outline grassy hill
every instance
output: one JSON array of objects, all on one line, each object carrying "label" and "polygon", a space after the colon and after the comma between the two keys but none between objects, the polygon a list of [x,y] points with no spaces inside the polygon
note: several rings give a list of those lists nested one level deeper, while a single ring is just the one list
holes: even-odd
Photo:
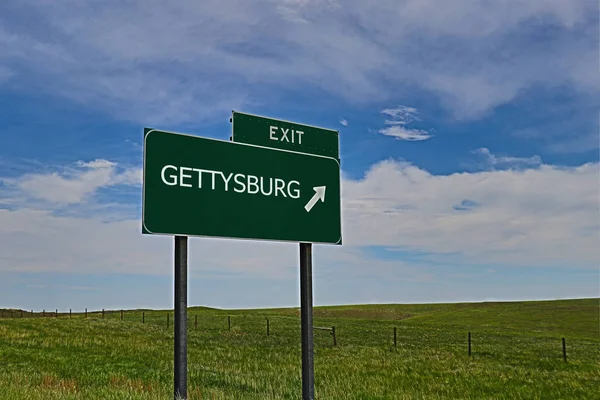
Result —
[{"label": "grassy hill", "polygon": [[[329,331],[315,330],[315,378],[317,399],[403,399],[407,398],[503,399],[528,398],[595,399],[600,385],[599,299],[527,302],[400,305],[363,305],[315,307],[314,326],[336,326],[336,346]],[[122,321],[120,310],[88,313],[87,319],[81,314],[49,314],[44,318],[20,310],[3,311],[0,320],[0,399],[172,399],[173,328],[172,310],[125,310]],[[299,309],[226,310],[193,307],[189,309],[188,399],[301,399]],[[561,337],[566,337],[568,362],[563,361]],[[467,331],[472,334],[472,355],[467,353]],[[266,336],[266,318],[271,331]],[[393,338],[394,327],[396,331],[396,347]]]},{"label": "grassy hill", "polygon": [[[406,324],[439,325],[450,325],[467,329],[479,329],[510,330],[538,335],[559,335],[583,338],[600,338],[600,298],[580,299],[545,301],[500,302],[428,304],[391,304],[347,305],[314,307],[314,318],[353,319],[393,321],[402,321]],[[300,317],[299,308],[279,308],[263,310],[213,310],[216,314],[245,315],[275,315]],[[201,308],[190,308],[191,312]]]},{"label": "grassy hill", "polygon": [[532,333],[538,335],[564,335],[574,337],[600,338],[600,299],[577,299],[575,300],[540,301],[516,302],[500,302],[436,304],[400,305],[371,305],[324,307],[315,309],[316,315],[340,318],[365,318],[402,320],[406,323],[452,325],[469,329],[483,328],[504,329]]}]

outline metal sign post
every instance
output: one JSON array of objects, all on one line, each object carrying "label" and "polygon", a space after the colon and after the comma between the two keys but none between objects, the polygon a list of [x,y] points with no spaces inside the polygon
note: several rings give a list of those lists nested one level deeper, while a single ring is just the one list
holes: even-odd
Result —
[{"label": "metal sign post", "polygon": [[174,298],[175,302],[174,331],[174,400],[187,400],[187,279],[188,257],[188,240],[187,236],[175,236],[174,248],[175,289]]},{"label": "metal sign post", "polygon": [[312,279],[312,243],[300,243],[300,276],[301,330],[302,366],[302,400],[314,400],[314,382],[313,319]]}]

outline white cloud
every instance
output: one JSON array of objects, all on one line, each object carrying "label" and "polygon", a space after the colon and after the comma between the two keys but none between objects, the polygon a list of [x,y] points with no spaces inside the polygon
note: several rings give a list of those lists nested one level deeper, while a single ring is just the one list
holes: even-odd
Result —
[{"label": "white cloud", "polygon": [[473,151],[476,154],[478,154],[484,157],[485,161],[489,166],[494,167],[521,168],[525,167],[538,166],[542,165],[542,161],[540,157],[536,155],[529,157],[496,156],[487,148],[480,148]]},{"label": "white cloud", "polygon": [[387,136],[391,136],[397,139],[412,141],[419,141],[426,140],[434,136],[426,130],[406,128],[406,125],[413,121],[418,120],[418,111],[414,108],[401,105],[395,108],[382,109],[381,113],[392,117],[384,122],[390,126],[380,129],[379,133]]},{"label": "white cloud", "polygon": [[[344,246],[317,246],[320,268],[318,273],[330,273],[343,270],[345,274],[422,281],[435,279],[423,265],[380,259],[365,251],[363,246],[384,246],[393,251],[407,250],[429,253],[427,259],[436,263],[459,265],[481,265],[484,271],[492,268],[497,272],[508,266],[551,266],[565,268],[597,268],[600,261],[598,246],[600,235],[598,164],[587,164],[574,168],[562,168],[545,165],[523,170],[497,170],[436,176],[409,164],[386,161],[373,166],[362,180],[343,180],[343,211]],[[0,210],[0,263],[2,270],[33,271],[124,272],[155,274],[171,274],[172,237],[141,236],[140,220],[130,215],[125,221],[108,218],[109,209],[100,217],[55,215],[51,210],[34,210],[21,201],[11,210]],[[293,279],[297,274],[297,245],[233,240],[191,239],[190,260],[201,257],[196,267],[203,271],[226,272]],[[91,188],[112,181],[106,178],[99,179],[94,175],[78,175],[92,182],[83,189],[61,188],[74,194],[59,199],[77,200],[93,193]],[[49,188],[58,181],[55,175],[39,175],[36,182]],[[115,168],[99,161],[87,165],[106,165],[92,171]]]},{"label": "white cloud", "polygon": [[[574,168],[562,168],[545,165],[523,170],[489,171],[436,176],[408,164],[387,161],[374,166],[361,181],[344,181],[344,225],[345,243],[352,245],[376,245],[397,247],[437,254],[435,260],[479,264],[496,263],[508,265],[524,265],[570,267],[584,266],[597,268],[600,261],[597,245],[600,241],[600,228],[598,164],[587,164]],[[457,207],[466,203],[470,207]]]},{"label": "white cloud", "polygon": [[345,119],[341,119],[340,122],[340,124],[344,126],[348,126],[348,121]]},{"label": "white cloud", "polygon": [[393,126],[380,129],[379,132],[384,135],[394,137],[398,139],[406,140],[411,141],[420,141],[429,139],[433,135],[430,135],[427,131],[416,129],[408,129],[401,126]]},{"label": "white cloud", "polygon": [[117,165],[113,162],[106,160],[101,159],[97,159],[89,162],[79,161],[75,163],[79,167],[98,169],[107,168],[111,168]]},{"label": "white cloud", "polygon": [[100,159],[87,162],[79,161],[75,163],[77,168],[69,167],[64,172],[38,173],[26,174],[17,178],[7,178],[1,179],[11,192],[17,191],[22,197],[30,198],[60,205],[66,205],[86,202],[98,189],[119,184],[134,185],[142,183],[141,168],[129,168],[122,171],[117,171],[117,164],[109,161]]},{"label": "white cloud", "polygon": [[[259,100],[263,105],[276,100],[269,88],[316,86],[351,102],[390,101],[398,92],[417,85],[438,95],[445,106],[461,119],[475,117],[514,98],[519,92],[535,85],[569,85],[579,91],[594,95],[600,87],[597,71],[597,4],[584,0],[547,0],[490,2],[483,0],[459,0],[448,3],[430,0],[381,0],[374,5],[361,0],[333,1],[198,1],[185,0],[177,2],[146,1],[87,3],[70,1],[48,2],[24,0],[0,17],[0,67],[19,70],[13,82],[81,101],[125,119],[148,122],[184,122],[251,105]],[[529,27],[533,23],[551,27],[554,32],[561,30],[547,46],[539,46]],[[158,21],[169,30],[148,30],[148,21]]]},{"label": "white cloud", "polygon": [[393,120],[388,120],[385,122],[391,124],[398,123],[405,124],[411,122],[415,120],[419,120],[418,116],[418,112],[417,108],[400,105],[395,108],[388,108],[381,110],[382,114],[390,116]]}]

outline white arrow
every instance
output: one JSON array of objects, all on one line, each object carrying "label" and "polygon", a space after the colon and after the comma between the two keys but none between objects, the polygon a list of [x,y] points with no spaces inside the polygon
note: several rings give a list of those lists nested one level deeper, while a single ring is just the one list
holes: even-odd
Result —
[{"label": "white arrow", "polygon": [[320,186],[318,187],[313,187],[315,193],[313,196],[305,206],[306,211],[310,213],[311,210],[317,202],[319,200],[323,201],[324,203],[326,186]]}]

